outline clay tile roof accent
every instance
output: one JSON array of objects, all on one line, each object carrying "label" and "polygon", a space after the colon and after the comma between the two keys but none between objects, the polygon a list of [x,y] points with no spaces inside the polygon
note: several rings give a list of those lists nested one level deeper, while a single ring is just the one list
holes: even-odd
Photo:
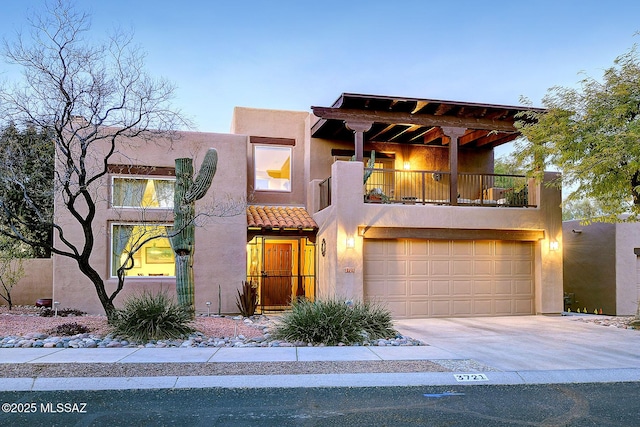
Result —
[{"label": "clay tile roof accent", "polygon": [[247,219],[248,227],[252,228],[275,229],[280,229],[284,228],[291,229],[312,229],[317,230],[318,226],[309,213],[303,207],[253,206],[247,207]]}]

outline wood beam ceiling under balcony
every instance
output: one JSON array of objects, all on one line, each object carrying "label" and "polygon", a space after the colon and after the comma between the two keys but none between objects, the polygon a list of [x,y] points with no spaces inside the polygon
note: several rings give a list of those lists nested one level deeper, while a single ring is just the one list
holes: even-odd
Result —
[{"label": "wood beam ceiling under balcony", "polygon": [[371,129],[364,133],[365,141],[444,146],[449,144],[449,139],[443,135],[441,127],[453,127],[467,129],[466,133],[460,137],[459,143],[466,148],[488,149],[515,139],[520,135],[514,125],[518,112],[529,110],[545,111],[540,109],[510,106],[411,98],[404,98],[344,93],[331,107],[312,107],[313,112],[320,119],[312,126],[311,133],[314,138],[319,138],[349,141],[353,140],[353,134],[344,124],[355,121],[363,121],[372,123]]}]

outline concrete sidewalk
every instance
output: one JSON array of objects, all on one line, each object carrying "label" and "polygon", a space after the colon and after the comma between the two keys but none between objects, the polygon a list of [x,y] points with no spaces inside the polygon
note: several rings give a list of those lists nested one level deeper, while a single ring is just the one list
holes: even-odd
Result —
[{"label": "concrete sidewalk", "polygon": [[528,384],[551,383],[640,381],[640,331],[619,329],[581,322],[577,317],[523,316],[519,317],[424,319],[398,320],[395,327],[403,334],[424,341],[428,346],[388,347],[278,347],[256,348],[166,348],[52,349],[37,348],[17,349],[0,349],[0,363],[183,363],[250,362],[417,360],[446,361],[471,360],[493,369],[481,372],[369,373],[356,374],[184,376],[110,378],[9,378],[0,380],[0,391],[89,390],[148,388],[329,387],[494,384]]}]

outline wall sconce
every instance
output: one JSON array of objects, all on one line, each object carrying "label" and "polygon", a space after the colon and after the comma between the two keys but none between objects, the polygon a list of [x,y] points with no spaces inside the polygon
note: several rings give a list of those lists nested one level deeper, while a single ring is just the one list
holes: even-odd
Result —
[{"label": "wall sconce", "polygon": [[555,251],[559,250],[559,242],[554,240],[549,242],[549,250],[551,251]]},{"label": "wall sconce", "polygon": [[346,247],[347,249],[351,249],[355,248],[355,238],[352,236],[346,238]]},{"label": "wall sconce", "polygon": [[405,161],[403,165],[403,169],[405,170],[409,170],[411,169],[411,165],[410,161]]}]

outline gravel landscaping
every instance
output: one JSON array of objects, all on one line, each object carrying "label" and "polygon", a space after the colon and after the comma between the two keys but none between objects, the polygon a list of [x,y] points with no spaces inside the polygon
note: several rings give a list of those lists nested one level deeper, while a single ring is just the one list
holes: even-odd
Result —
[{"label": "gravel landscaping", "polygon": [[[278,341],[269,339],[269,328],[273,326],[274,319],[266,316],[256,316],[250,319],[239,317],[212,316],[197,317],[194,323],[197,332],[185,340],[158,341],[141,344],[133,343],[111,336],[105,316],[40,317],[37,307],[15,307],[11,312],[3,305],[0,309],[0,346],[5,348],[46,347],[64,348],[101,347],[208,347],[212,346],[239,347],[304,346],[309,344]],[[0,362],[0,378],[75,377],[187,376],[228,375],[322,374],[370,373],[385,372],[477,372],[496,371],[473,360],[413,360],[407,361],[292,362],[243,362],[233,363],[219,362],[197,363],[109,363],[55,364],[19,363],[9,364]],[[599,324],[605,327],[634,328],[628,324],[635,318],[627,317],[585,315],[577,316],[574,320]],[[69,337],[52,335],[51,331],[59,325],[74,322],[89,328],[89,333]],[[391,340],[380,340],[362,344],[382,346],[393,345],[429,345],[406,337],[398,337]]]},{"label": "gravel landscaping", "polygon": [[[111,336],[105,316],[93,316],[45,317],[39,316],[40,309],[32,307],[15,307],[11,312],[5,307],[0,307],[0,347],[9,348],[50,347],[56,348],[117,347],[204,347],[215,346],[236,347],[303,346],[307,343],[291,343],[269,339],[269,328],[273,326],[274,319],[264,316],[256,316],[252,318],[211,316],[197,317],[194,322],[197,332],[184,340],[158,341],[141,344],[128,342]],[[0,378],[37,377],[111,377],[156,376],[246,375],[355,373],[398,372],[443,372],[452,370],[451,361],[420,361],[392,361],[314,362],[170,363],[129,364],[119,363],[45,364],[0,364]],[[49,333],[58,326],[69,323],[78,323],[90,329],[90,333],[71,336],[57,336]],[[380,346],[393,345],[424,345],[424,343],[404,337],[377,341],[363,344]],[[481,366],[472,361],[457,361],[469,369],[486,370],[491,368]]]},{"label": "gravel landscaping", "polygon": [[[143,343],[131,342],[127,339],[111,335],[105,316],[71,316],[43,317],[39,315],[40,309],[33,307],[15,307],[10,311],[5,307],[0,307],[0,348],[30,348],[34,347],[55,348],[84,348],[147,347],[163,348],[168,347],[278,347],[309,346],[310,344],[302,342],[288,342],[271,339],[269,331],[274,325],[274,320],[266,316],[255,316],[251,318],[220,316],[198,316],[194,321],[195,332],[185,339],[173,340],[156,340]],[[419,341],[406,337],[398,336],[392,339],[364,340],[358,345],[394,346],[407,345],[425,345]],[[59,325],[76,323],[89,329],[90,332],[68,336],[58,335],[52,332]]]}]

